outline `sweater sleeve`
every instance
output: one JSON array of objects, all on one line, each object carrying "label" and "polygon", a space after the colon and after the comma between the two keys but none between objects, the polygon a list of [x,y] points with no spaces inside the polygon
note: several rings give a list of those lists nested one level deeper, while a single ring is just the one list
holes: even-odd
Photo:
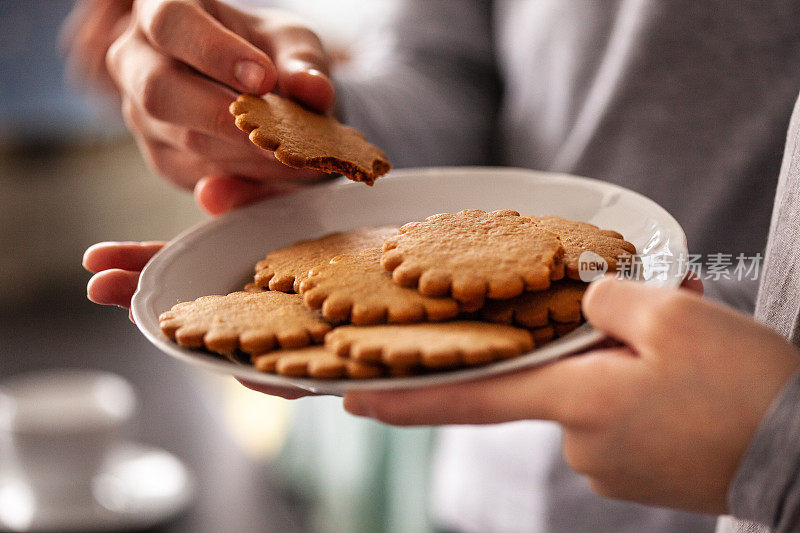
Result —
[{"label": "sweater sleeve", "polygon": [[491,43],[491,7],[489,2],[454,0],[407,0],[400,3],[387,27],[362,40],[350,64],[334,73],[337,95],[337,111],[345,122],[359,129],[373,142],[382,148],[395,166],[452,165],[484,164],[489,162],[491,139],[495,110],[499,96]]},{"label": "sweater sleeve", "polygon": [[745,454],[729,489],[728,502],[730,513],[737,518],[766,525],[776,533],[800,531],[800,370],[790,381],[775,400],[759,427]]}]

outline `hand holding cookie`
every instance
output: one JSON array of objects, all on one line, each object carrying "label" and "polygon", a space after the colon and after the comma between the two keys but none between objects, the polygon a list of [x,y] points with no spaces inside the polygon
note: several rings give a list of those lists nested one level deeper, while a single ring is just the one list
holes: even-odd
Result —
[{"label": "hand holding cookie", "polygon": [[[216,353],[238,364],[251,364],[260,371],[317,378],[361,378],[420,374],[486,364],[523,354],[571,331],[582,323],[581,302],[587,283],[564,278],[564,240],[571,239],[571,253],[603,248],[606,237],[614,237],[613,248],[635,253],[635,248],[618,234],[583,223],[569,223],[567,228],[540,229],[531,218],[509,210],[488,212],[474,209],[452,214],[441,214],[404,225],[354,229],[305,240],[271,251],[255,265],[253,281],[231,294],[207,296],[174,305],[159,316],[162,333],[182,346]],[[105,243],[88,249],[83,265],[94,273],[87,292],[92,301],[127,306],[142,268],[163,243]],[[407,273],[418,270],[412,282],[397,273]],[[326,349],[305,349],[323,343]],[[449,280],[432,287],[433,280]]]},{"label": "hand holding cookie", "polygon": [[328,110],[333,100],[333,88],[327,76],[328,60],[316,35],[293,15],[279,10],[266,9],[251,13],[240,11],[218,0],[138,0],[134,5],[128,27],[109,49],[106,60],[109,72],[121,94],[124,116],[146,158],[157,171],[180,186],[192,189],[201,177],[214,174],[263,181],[289,178],[301,182],[319,177],[319,173],[306,170],[291,170],[278,163],[271,154],[254,146],[236,128],[228,112],[228,107],[239,93],[263,94],[273,89],[318,111]]}]

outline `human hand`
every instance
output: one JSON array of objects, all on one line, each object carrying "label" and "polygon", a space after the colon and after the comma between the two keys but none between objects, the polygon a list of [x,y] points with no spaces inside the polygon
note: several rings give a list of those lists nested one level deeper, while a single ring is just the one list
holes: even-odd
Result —
[{"label": "human hand", "polygon": [[[87,297],[93,302],[103,305],[115,305],[120,307],[129,308],[141,271],[147,263],[166,243],[158,241],[151,242],[107,242],[95,244],[86,250],[83,260],[83,267],[95,274],[87,284]],[[304,390],[294,387],[267,386],[242,380],[238,380],[245,386],[259,392],[289,399],[295,399],[312,394]],[[133,320],[129,311],[129,319]]]},{"label": "human hand", "polygon": [[689,291],[654,288],[638,283],[606,279],[593,283],[584,298],[584,313],[591,323],[625,346],[597,349],[544,367],[467,383],[401,391],[356,391],[345,395],[345,407],[349,412],[397,425],[482,424],[531,419],[555,420],[564,428],[563,454],[573,469],[587,476],[594,490],[608,497],[711,513],[725,513],[727,488],[752,436],[774,397],[798,368],[798,352],[776,333],[746,316],[698,297]]},{"label": "human hand", "polygon": [[328,59],[317,36],[297,17],[281,10],[267,9],[246,13],[217,0],[136,0],[128,27],[109,49],[106,58],[107,67],[121,94],[123,115],[145,157],[157,171],[179,186],[192,189],[202,176],[217,175],[261,182],[306,183],[320,178],[321,174],[315,171],[291,169],[276,161],[271,153],[254,146],[245,134],[236,128],[227,108],[239,92],[262,94],[274,90],[320,112],[328,111],[333,101],[333,87],[327,75]]},{"label": "human hand", "polygon": [[128,24],[133,0],[80,0],[75,5],[62,26],[59,38],[59,45],[66,58],[66,71],[71,83],[78,85],[88,85],[116,95],[117,89],[106,67],[105,57],[110,46],[125,30]]}]

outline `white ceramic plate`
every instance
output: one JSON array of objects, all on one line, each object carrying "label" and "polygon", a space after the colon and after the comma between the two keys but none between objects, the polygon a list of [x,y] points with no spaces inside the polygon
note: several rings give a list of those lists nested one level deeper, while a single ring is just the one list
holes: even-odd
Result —
[{"label": "white ceramic plate", "polygon": [[643,262],[645,283],[677,287],[685,273],[680,261],[664,259],[686,257],[686,238],[678,222],[655,202],[631,190],[592,179],[513,168],[453,167],[398,170],[379,180],[373,188],[343,180],[256,204],[205,222],[179,235],[151,260],[142,273],[132,304],[133,317],[142,333],[163,352],[194,365],[266,385],[294,385],[316,393],[341,395],[351,389],[409,388],[479,378],[553,361],[588,347],[602,339],[602,335],[587,325],[531,353],[485,366],[416,377],[364,380],[323,380],[292,378],[261,373],[246,365],[239,365],[201,351],[182,348],[161,334],[157,317],[176,303],[211,294],[225,294],[241,288],[250,278],[254,264],[270,250],[335,231],[421,220],[433,214],[476,208],[487,210],[512,209],[525,214],[553,214],[619,231],[637,247]]}]

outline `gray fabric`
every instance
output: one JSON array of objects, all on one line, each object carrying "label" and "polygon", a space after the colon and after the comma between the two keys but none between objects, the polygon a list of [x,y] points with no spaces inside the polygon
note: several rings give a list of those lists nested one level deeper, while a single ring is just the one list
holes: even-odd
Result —
[{"label": "gray fabric", "polygon": [[800,371],[784,389],[771,407],[750,444],[731,485],[728,496],[730,512],[736,517],[750,521],[751,524],[732,521],[719,531],[742,533],[753,527],[752,523],[759,524],[763,530],[779,533],[800,531],[800,459],[800,417],[797,412],[800,407]]},{"label": "gray fabric", "polygon": [[759,281],[756,279],[747,279],[743,280],[733,279],[722,279],[717,281],[708,280],[704,281],[704,297],[713,300],[721,302],[738,310],[752,315],[754,311],[756,300],[756,296],[759,289]]},{"label": "gray fabric", "polygon": [[507,0],[495,2],[497,57],[506,90],[499,115],[501,164],[566,171],[614,182],[647,194],[671,212],[685,228],[693,253],[755,253],[763,250],[788,120],[800,85],[800,4],[794,0],[741,1],[647,0]]},{"label": "gray fabric", "polygon": [[[383,46],[371,45],[366,58],[338,76],[339,104],[345,118],[386,150],[397,166],[491,163],[577,173],[603,179],[643,192],[667,208],[686,229],[692,253],[755,253],[763,250],[788,120],[800,83],[800,3],[794,0],[724,2],[719,0],[499,0],[493,3],[467,0],[402,1],[401,14],[384,34]],[[558,432],[538,422],[485,428],[443,428],[434,473],[434,514],[446,528],[465,531],[591,532],[620,531],[713,531],[712,518],[607,501],[590,493],[587,484],[562,463]]]},{"label": "gray fabric", "polygon": [[743,520],[738,520],[731,516],[721,516],[718,521],[715,533],[769,533],[769,528],[761,524]]},{"label": "gray fabric", "polygon": [[756,317],[772,327],[795,344],[800,344],[800,326],[798,316],[800,308],[800,101],[798,101],[790,125],[785,153],[774,206],[765,263],[765,272],[763,276],[757,303]]},{"label": "gray fabric", "polygon": [[[800,530],[800,373],[797,374],[774,403],[754,437],[731,485],[728,496],[730,511],[734,516],[768,526],[767,531],[787,532]],[[790,126],[773,213],[766,255],[765,267],[757,302],[756,317],[775,329],[796,345],[800,345],[800,333],[798,326],[800,307],[800,102],[798,99]],[[719,526],[719,532],[746,532],[748,524],[730,520]]]},{"label": "gray fabric", "polygon": [[344,121],[357,126],[373,142],[381,147],[396,167],[486,164],[490,159],[490,142],[499,95],[499,87],[495,73],[490,27],[490,3],[486,1],[433,1],[406,6],[399,10],[390,28],[381,28],[363,41],[363,48],[353,53],[355,63],[335,73],[338,112]]}]

